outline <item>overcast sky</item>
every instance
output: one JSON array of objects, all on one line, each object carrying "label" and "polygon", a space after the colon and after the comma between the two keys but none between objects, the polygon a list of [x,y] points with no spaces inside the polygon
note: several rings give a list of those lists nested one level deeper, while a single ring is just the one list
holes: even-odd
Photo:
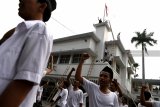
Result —
[{"label": "overcast sky", "polygon": [[[132,45],[130,41],[133,36],[135,36],[134,32],[136,31],[140,31],[141,33],[145,28],[149,32],[154,32],[154,39],[157,39],[159,44],[160,38],[160,37],[158,37],[160,34],[159,25],[160,27],[160,17],[159,12],[160,8],[159,4],[159,0],[57,0],[57,9],[53,12],[52,13],[52,17],[47,23],[47,24],[54,35],[54,39],[59,38],[87,32],[94,31],[95,31],[93,24],[97,23],[98,21],[98,17],[103,18],[104,14],[105,2],[108,8],[108,17],[111,23],[113,31],[115,38],[118,33],[121,32],[121,33],[120,37],[122,41],[125,48],[125,49],[136,50],[140,50],[141,48],[142,47],[135,48],[133,43]],[[0,20],[0,39],[6,31],[16,26],[19,22],[23,21],[18,15],[18,4],[19,0],[5,0],[1,2],[0,11],[1,15]],[[160,55],[158,56],[154,56],[150,55],[150,56],[145,58],[146,64],[146,78],[155,78],[159,79],[160,75],[158,64],[160,63]],[[141,78],[141,57],[134,57],[135,61],[139,63],[140,65],[139,69],[138,70],[139,74],[139,78]],[[153,50],[158,51],[160,50],[160,46],[158,43],[156,46],[152,47],[148,46],[148,50]]]}]

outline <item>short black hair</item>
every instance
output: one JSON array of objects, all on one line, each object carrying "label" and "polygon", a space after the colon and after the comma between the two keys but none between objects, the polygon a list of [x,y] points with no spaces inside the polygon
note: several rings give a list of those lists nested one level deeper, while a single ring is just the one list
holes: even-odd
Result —
[{"label": "short black hair", "polygon": [[43,21],[46,22],[50,19],[51,15],[51,12],[55,10],[57,6],[56,0],[38,0],[39,3],[46,3],[47,5],[46,9],[44,10],[43,17]]},{"label": "short black hair", "polygon": [[147,91],[144,91],[144,94],[145,100],[149,100],[151,97],[151,93]]},{"label": "short black hair", "polygon": [[64,84],[66,88],[68,88],[70,84],[69,83],[67,80],[64,80],[63,83]]},{"label": "short black hair", "polygon": [[110,78],[113,79],[113,71],[109,66],[105,66],[107,67],[104,67],[102,71],[108,72],[110,74]]}]

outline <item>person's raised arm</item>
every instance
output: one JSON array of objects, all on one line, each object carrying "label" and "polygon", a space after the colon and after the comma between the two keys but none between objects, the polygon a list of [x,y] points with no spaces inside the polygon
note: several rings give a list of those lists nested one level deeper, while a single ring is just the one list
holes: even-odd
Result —
[{"label": "person's raised arm", "polygon": [[45,75],[47,75],[51,73],[52,71],[52,69],[47,68],[45,69],[46,73]]},{"label": "person's raised arm", "polygon": [[116,84],[117,90],[119,93],[119,97],[122,97],[123,96],[122,91],[120,88],[120,86],[118,82],[117,83],[117,79],[114,79],[114,80]]},{"label": "person's raised arm", "polygon": [[73,67],[67,76],[67,81],[70,85],[70,79],[71,75],[73,72],[74,70],[75,72],[75,68],[74,69]]},{"label": "person's raised arm", "polygon": [[142,86],[141,92],[140,95],[140,101],[141,105],[148,107],[152,107],[152,102],[148,101],[145,101],[144,92],[145,91],[147,87],[146,86]]},{"label": "person's raised arm", "polygon": [[81,59],[76,71],[75,78],[77,80],[82,84],[83,84],[83,79],[81,75],[82,67],[83,64],[85,60],[89,58],[89,55],[87,53],[83,53],[85,54],[82,54]]}]

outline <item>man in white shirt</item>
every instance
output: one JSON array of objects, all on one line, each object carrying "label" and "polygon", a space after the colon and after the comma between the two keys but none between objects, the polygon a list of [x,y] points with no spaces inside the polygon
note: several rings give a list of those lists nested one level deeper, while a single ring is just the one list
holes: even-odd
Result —
[{"label": "man in white shirt", "polygon": [[56,8],[56,4],[55,0],[20,0],[19,7],[19,16],[25,20],[25,21],[21,23],[15,28],[9,31],[10,32],[5,35],[8,35],[6,39],[1,42],[0,49],[0,106],[3,107],[32,107],[36,99],[36,93],[38,88],[38,84],[39,84],[42,78],[43,72],[45,70],[48,60],[50,54],[52,50],[53,37],[49,34],[45,24],[44,22],[48,21],[51,15],[51,12]]},{"label": "man in white shirt", "polygon": [[69,85],[67,81],[64,80],[64,82],[63,80],[59,87],[61,91],[59,95],[55,101],[52,101],[54,102],[50,105],[52,106],[56,104],[56,107],[66,107],[68,94],[68,90],[67,89]]},{"label": "man in white shirt", "polygon": [[[41,105],[42,107],[42,100],[41,102],[42,99],[43,89],[48,85],[49,81],[45,82],[41,80],[41,82],[38,88],[37,93],[36,99],[36,103],[33,104],[36,105]],[[46,69],[43,73],[43,77],[46,75],[51,73],[52,71],[52,69],[46,68]],[[36,106],[35,105],[35,107],[36,107]]]},{"label": "man in white shirt", "polygon": [[89,55],[87,54],[83,54],[82,56],[79,64],[76,71],[75,78],[77,80],[81,83],[85,90],[88,94],[89,98],[89,107],[119,107],[118,99],[116,94],[115,93],[110,91],[109,89],[109,85],[111,82],[113,78],[113,72],[111,68],[107,66],[100,72],[99,77],[99,84],[101,85],[98,85],[90,81],[85,78],[84,79],[81,75],[82,66],[85,60],[89,58]]},{"label": "man in white shirt", "polygon": [[70,78],[73,71],[76,71],[74,70],[76,69],[72,68],[67,77],[67,80],[69,84],[68,91],[69,93],[67,103],[67,107],[82,107],[83,105],[83,93],[81,89],[79,89],[80,84],[79,81],[77,81],[75,80],[72,86],[70,79]]},{"label": "man in white shirt", "polygon": [[141,105],[145,106],[146,107],[160,107],[160,101],[145,101],[144,91],[145,92],[147,88],[147,86],[143,85],[141,89],[140,100]]}]

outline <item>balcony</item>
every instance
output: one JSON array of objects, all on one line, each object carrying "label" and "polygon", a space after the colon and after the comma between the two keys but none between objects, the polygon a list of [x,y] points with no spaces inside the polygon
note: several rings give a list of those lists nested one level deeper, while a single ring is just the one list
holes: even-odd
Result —
[{"label": "balcony", "polygon": [[118,63],[118,65],[122,67],[122,68],[126,66],[125,65],[123,61],[120,56],[114,56],[114,60]]},{"label": "balcony", "polygon": [[127,71],[131,74],[134,74],[134,70],[133,67],[129,66],[131,67],[127,67]]}]

